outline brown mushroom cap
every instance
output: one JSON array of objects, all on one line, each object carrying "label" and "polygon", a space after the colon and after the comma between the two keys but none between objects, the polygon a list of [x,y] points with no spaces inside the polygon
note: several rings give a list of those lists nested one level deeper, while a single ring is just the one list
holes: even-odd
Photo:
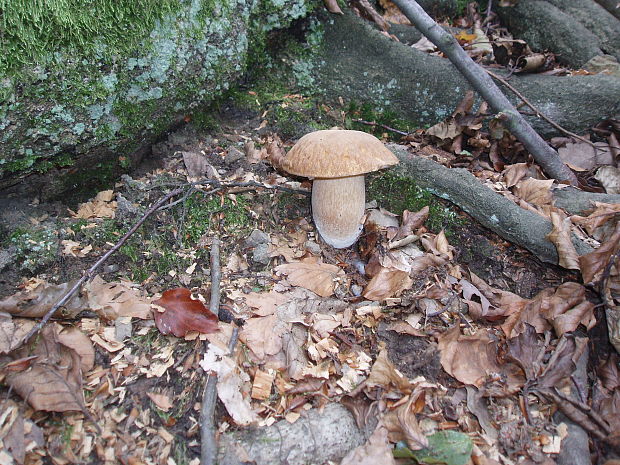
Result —
[{"label": "brown mushroom cap", "polygon": [[382,142],[375,137],[367,133],[353,130],[321,130],[304,135],[291,149],[284,158],[281,164],[282,168],[292,174],[312,178],[333,178],[358,175],[378,170],[398,163],[398,160],[393,153],[384,146]]}]

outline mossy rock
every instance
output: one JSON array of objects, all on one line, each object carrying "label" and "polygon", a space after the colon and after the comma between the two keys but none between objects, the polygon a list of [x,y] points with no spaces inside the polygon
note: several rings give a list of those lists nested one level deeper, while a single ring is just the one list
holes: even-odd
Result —
[{"label": "mossy rock", "polygon": [[[212,101],[232,85],[245,72],[250,55],[255,61],[270,31],[288,26],[293,20],[305,16],[317,3],[310,0],[184,0],[179,2],[168,0],[122,0],[94,2],[79,0],[37,2],[33,0],[11,0],[0,3],[0,16],[5,32],[0,38],[0,189],[16,184],[27,176],[31,178],[19,188],[34,188],[46,198],[64,191],[98,182],[132,166],[148,151],[148,147],[169,128],[179,123],[195,109]],[[47,173],[45,186],[36,184],[37,173]]]}]

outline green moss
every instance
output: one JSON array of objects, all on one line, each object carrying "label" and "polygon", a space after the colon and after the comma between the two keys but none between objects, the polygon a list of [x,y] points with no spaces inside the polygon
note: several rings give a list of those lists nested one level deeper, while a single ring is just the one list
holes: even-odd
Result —
[{"label": "green moss", "polygon": [[[0,35],[0,47],[4,52],[0,57],[0,74],[23,65],[36,62],[48,55],[50,50],[65,48],[87,54],[105,54],[107,49],[126,50],[134,48],[146,34],[150,32],[156,21],[175,9],[179,9],[179,2],[172,0],[22,0],[0,0],[0,24],[4,32]],[[106,46],[100,42],[101,37],[106,37]]]},{"label": "green moss", "polygon": [[409,178],[399,176],[390,171],[386,171],[373,176],[368,176],[367,187],[367,200],[376,200],[379,206],[399,215],[406,209],[413,212],[420,211],[424,206],[429,206],[429,216],[426,225],[429,230],[436,232],[444,229],[447,235],[452,234],[454,228],[462,223],[460,216],[453,210],[445,206],[442,201],[426,190],[419,187]]}]

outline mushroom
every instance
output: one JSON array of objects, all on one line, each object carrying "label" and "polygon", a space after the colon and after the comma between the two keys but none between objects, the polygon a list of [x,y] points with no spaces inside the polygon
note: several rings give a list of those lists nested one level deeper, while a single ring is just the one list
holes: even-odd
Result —
[{"label": "mushroom", "polygon": [[364,174],[399,163],[398,159],[375,137],[365,132],[350,130],[322,130],[306,134],[296,143],[283,159],[281,165],[288,173],[313,179],[312,196],[312,208],[314,223],[325,242],[336,248],[344,248],[353,244],[358,238],[363,228],[362,219],[365,208],[365,189]]}]

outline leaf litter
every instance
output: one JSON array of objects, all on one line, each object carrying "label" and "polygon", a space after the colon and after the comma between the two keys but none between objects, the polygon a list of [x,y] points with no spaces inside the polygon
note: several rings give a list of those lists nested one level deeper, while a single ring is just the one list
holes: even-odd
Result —
[{"label": "leaf litter", "polygon": [[[218,418],[220,434],[247,426],[297,421],[306,411],[336,401],[348,406],[359,424],[372,432],[363,446],[350,452],[341,463],[394,463],[393,455],[453,464],[465,463],[473,456],[478,463],[510,463],[516,451],[537,462],[553,460],[566,437],[551,415],[562,403],[586,339],[582,335],[601,320],[594,295],[587,286],[601,286],[607,299],[610,341],[620,347],[618,308],[618,205],[596,204],[588,215],[569,215],[553,205],[552,189],[559,188],[525,158],[523,150],[497,122],[484,129],[485,107],[475,110],[469,95],[446,121],[402,141],[424,156],[424,145],[441,146],[448,165],[469,167],[483,183],[554,223],[548,239],[557,246],[561,266],[570,270],[560,282],[545,284],[530,299],[493,285],[459,263],[459,247],[442,231],[427,231],[428,207],[395,215],[382,208],[370,209],[359,251],[336,251],[321,244],[308,220],[308,210],[299,215],[293,208],[277,210],[281,195],[211,193],[202,200],[216,199],[220,209],[202,220],[211,226],[196,236],[167,210],[159,224],[171,223],[169,244],[180,262],[158,273],[93,277],[28,347],[13,346],[33,325],[31,318],[41,317],[72,284],[54,282],[51,275],[0,301],[0,352],[3,383],[13,389],[0,417],[0,454],[9,454],[15,463],[40,463],[47,454],[57,463],[84,463],[94,458],[107,463],[198,463],[200,391],[208,375],[218,374],[218,396],[224,408]],[[91,222],[81,238],[63,243],[66,255],[79,264],[106,249],[86,234],[118,215],[114,193],[134,194],[136,204],[143,200],[140,188],[155,186],[162,175],[295,187],[300,183],[273,171],[290,141],[236,130],[217,137],[244,140],[241,166],[225,164],[234,148],[214,139],[198,141],[199,149],[172,151],[167,168],[131,179],[83,204],[72,217]],[[620,389],[617,354],[609,351],[601,362],[590,408],[603,420],[598,432],[605,438],[618,428]],[[226,240],[221,313],[229,317],[219,322],[207,307],[210,275],[205,255],[211,234]],[[251,219],[249,228],[227,226],[224,205],[241,205]],[[577,258],[571,243],[573,233],[593,239],[600,247],[590,254]],[[477,28],[458,36],[482,57],[490,53]],[[243,320],[238,347],[230,354],[227,348],[232,319]],[[404,348],[419,347],[408,362],[395,356],[392,341],[400,341]],[[264,247],[247,241],[253,228],[269,234]],[[574,161],[580,142],[564,141],[567,157]],[[589,170],[606,158],[599,150],[581,167]],[[163,250],[144,250],[143,267]],[[49,412],[67,412],[60,425]]]}]

